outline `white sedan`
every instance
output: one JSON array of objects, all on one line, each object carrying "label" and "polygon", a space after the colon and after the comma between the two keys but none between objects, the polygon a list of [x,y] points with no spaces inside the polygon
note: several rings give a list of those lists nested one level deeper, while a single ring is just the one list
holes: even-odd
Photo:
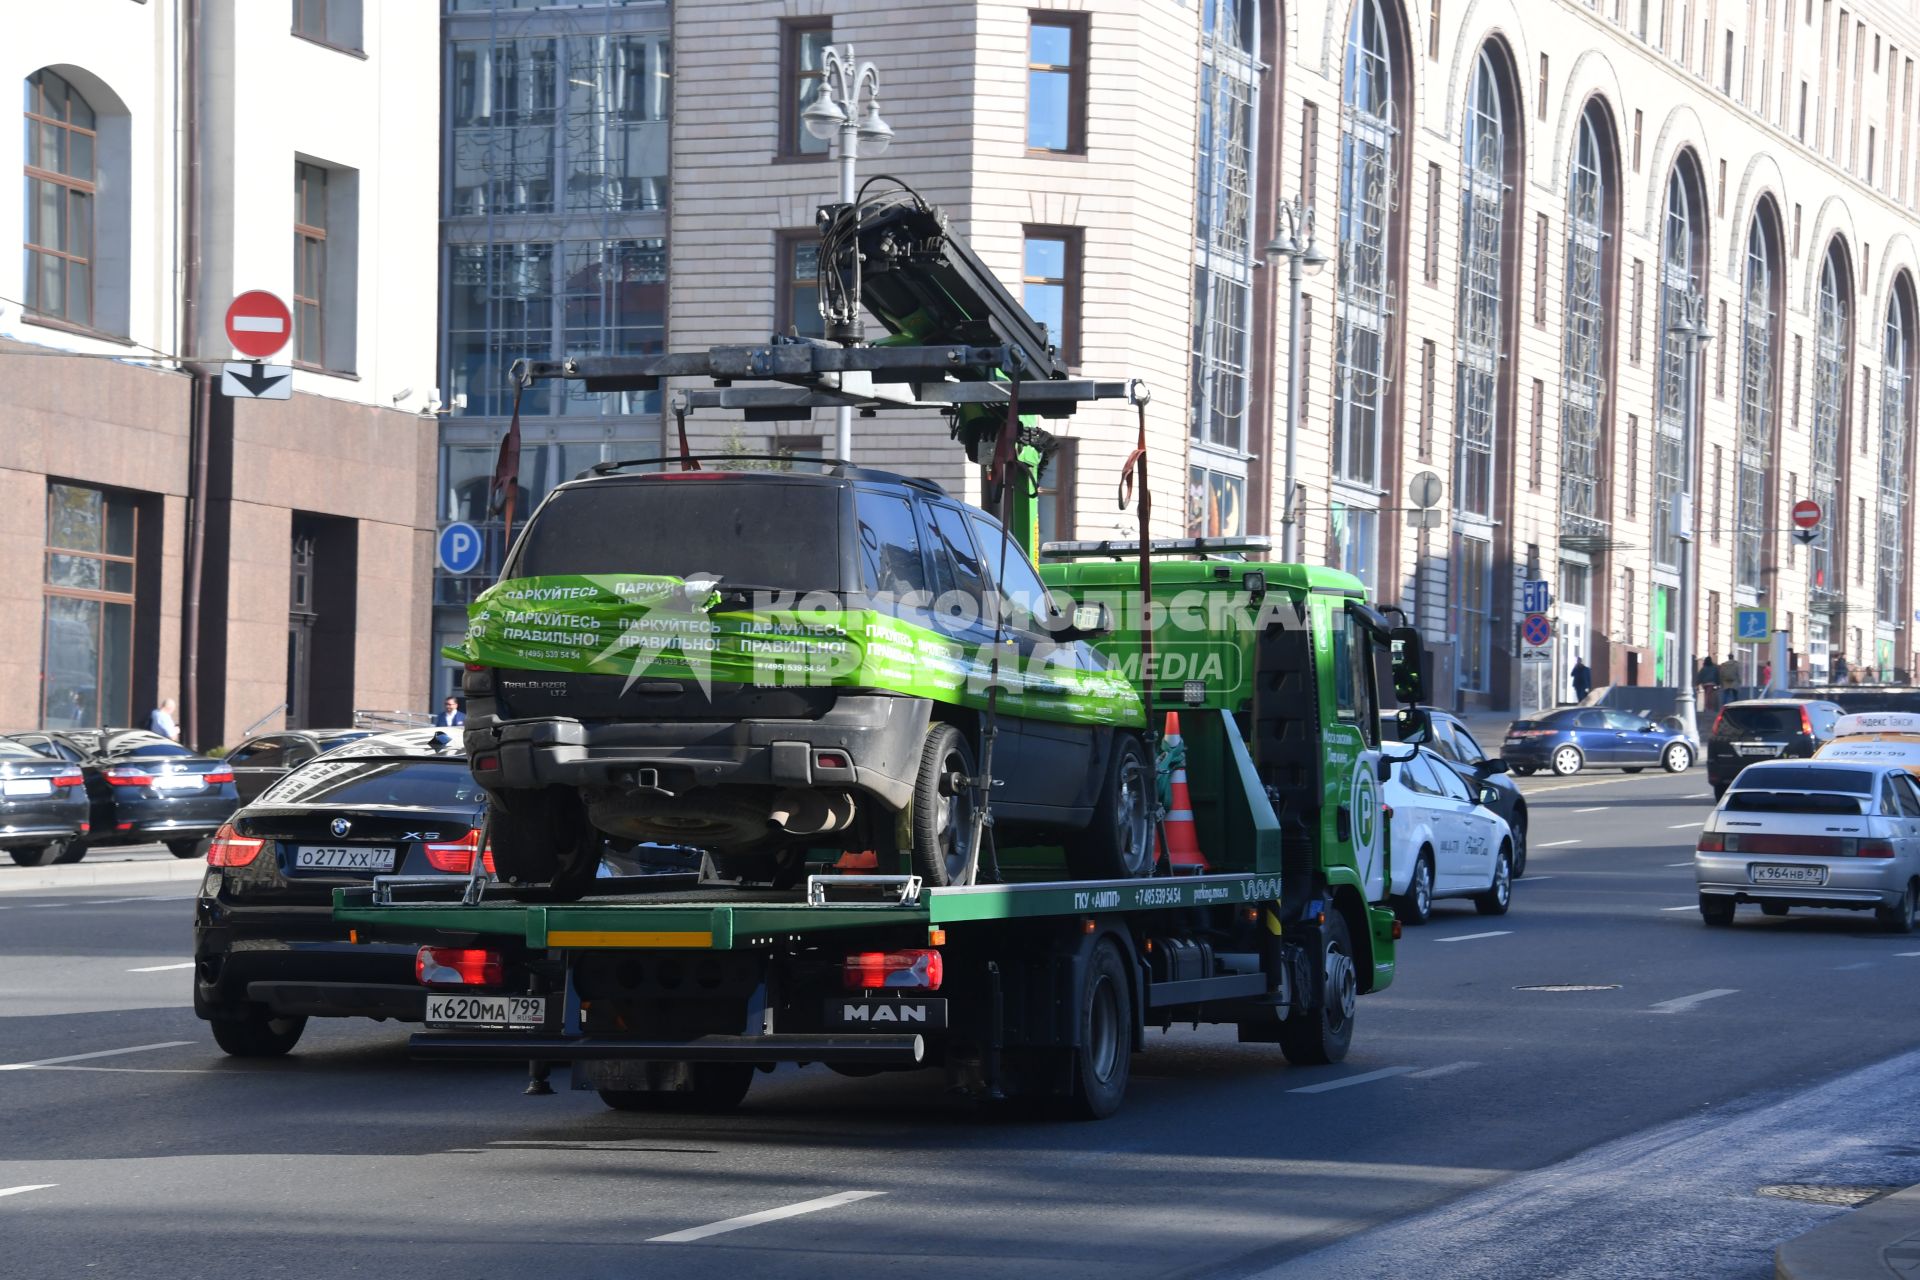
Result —
[{"label": "white sedan", "polygon": [[1398,915],[1406,924],[1423,924],[1431,917],[1433,901],[1440,898],[1470,898],[1482,915],[1505,915],[1510,903],[1513,848],[1508,824],[1478,798],[1469,783],[1426,748],[1420,748],[1412,758],[1394,761],[1382,791],[1390,853],[1390,875],[1386,887]]}]

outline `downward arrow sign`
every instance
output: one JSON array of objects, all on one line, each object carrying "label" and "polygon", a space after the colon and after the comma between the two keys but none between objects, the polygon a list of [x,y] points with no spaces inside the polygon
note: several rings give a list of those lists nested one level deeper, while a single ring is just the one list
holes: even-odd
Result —
[{"label": "downward arrow sign", "polygon": [[251,371],[245,374],[230,374],[234,381],[246,388],[253,397],[258,398],[271,388],[289,376],[284,374],[265,375],[263,365],[259,362],[255,362],[250,365]]}]

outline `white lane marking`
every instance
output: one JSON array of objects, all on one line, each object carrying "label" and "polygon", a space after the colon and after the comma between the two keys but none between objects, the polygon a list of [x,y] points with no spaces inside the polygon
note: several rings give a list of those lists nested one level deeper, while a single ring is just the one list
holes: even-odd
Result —
[{"label": "white lane marking", "polygon": [[1471,1069],[1483,1065],[1475,1061],[1460,1061],[1413,1072],[1409,1078],[1416,1079],[1431,1079]]},{"label": "white lane marking", "polygon": [[1693,859],[1685,862],[1669,864],[1665,865],[1670,868],[1683,867],[1692,867],[1696,865]]},{"label": "white lane marking", "polygon": [[1526,876],[1514,880],[1513,883],[1517,884],[1522,883],[1535,883],[1543,881],[1555,879],[1555,875],[1539,875],[1535,876]]},{"label": "white lane marking", "polygon": [[130,973],[148,973],[181,970],[192,968],[196,962],[186,962],[144,967],[131,968],[126,971]]},{"label": "white lane marking", "polygon": [[209,1068],[179,1069],[89,1066],[79,1065],[23,1065],[15,1069],[39,1071],[143,1074],[219,1074],[228,1076],[252,1073],[247,1071],[221,1070]]},{"label": "white lane marking", "polygon": [[1715,798],[1713,793],[1710,791],[1701,793],[1694,793],[1683,798],[1694,799],[1711,799]]},{"label": "white lane marking", "polygon": [[1705,1001],[1737,993],[1737,989],[1712,989],[1705,991],[1656,1003],[1649,1007],[1649,1011],[1661,1013],[1678,1013],[1687,1011]]},{"label": "white lane marking", "polygon": [[1576,838],[1539,844],[1532,846],[1537,849],[1560,847],[1581,843],[1581,839]]},{"label": "white lane marking", "polygon": [[1835,967],[1835,971],[1845,971],[1858,970],[1875,967],[1875,962],[1859,962]]},{"label": "white lane marking", "polygon": [[1290,1089],[1290,1093],[1315,1094],[1349,1087],[1414,1072],[1415,1068],[1411,1066],[1394,1066],[1322,1083]]},{"label": "white lane marking", "polygon": [[1670,912],[1693,911],[1698,910],[1698,903],[1681,906],[1669,907],[1659,909],[1663,912]]},{"label": "white lane marking", "polygon": [[1672,824],[1668,829],[1673,830],[1689,829],[1704,826],[1704,820]]},{"label": "white lane marking", "polygon": [[882,1191],[846,1191],[773,1209],[757,1212],[650,1238],[648,1243],[689,1243],[715,1235],[830,1208],[886,1194]]},{"label": "white lane marking", "polygon": [[1510,935],[1512,931],[1501,930],[1462,935],[1456,935],[1434,940],[1438,942],[1448,943],[1471,940],[1477,940]]},{"label": "white lane marking", "polygon": [[29,1184],[5,1188],[0,1188],[0,1198],[54,1187],[59,1184]]},{"label": "white lane marking", "polygon": [[1607,811],[1614,806],[1597,806],[1595,807],[1580,808],[1571,811],[1576,814],[1583,814]]},{"label": "white lane marking", "polygon": [[0,1071],[22,1070],[100,1058],[189,1045],[189,1041],[169,1041],[86,1053],[20,1063],[0,1064]]},{"label": "white lane marking", "polygon": [[1920,951],[1909,951],[1911,952],[1895,953],[1897,957],[1920,957]]}]

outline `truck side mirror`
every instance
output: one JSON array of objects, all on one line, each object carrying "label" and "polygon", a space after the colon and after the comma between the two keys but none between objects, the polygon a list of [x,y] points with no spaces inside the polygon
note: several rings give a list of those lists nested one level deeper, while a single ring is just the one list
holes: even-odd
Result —
[{"label": "truck side mirror", "polygon": [[1424,679],[1424,645],[1418,629],[1402,625],[1389,629],[1389,640],[1395,697],[1400,703],[1411,706],[1427,701]]},{"label": "truck side mirror", "polygon": [[1432,732],[1431,717],[1427,711],[1417,706],[1408,706],[1401,709],[1397,714],[1399,740],[1403,743],[1413,745],[1423,744],[1431,740]]}]

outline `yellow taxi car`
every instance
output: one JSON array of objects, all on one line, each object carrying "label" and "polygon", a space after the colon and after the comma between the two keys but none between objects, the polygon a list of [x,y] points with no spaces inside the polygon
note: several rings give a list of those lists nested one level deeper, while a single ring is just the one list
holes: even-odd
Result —
[{"label": "yellow taxi car", "polygon": [[1867,712],[1844,715],[1836,720],[1833,739],[1814,752],[1815,759],[1862,764],[1900,767],[1920,778],[1920,712]]}]

